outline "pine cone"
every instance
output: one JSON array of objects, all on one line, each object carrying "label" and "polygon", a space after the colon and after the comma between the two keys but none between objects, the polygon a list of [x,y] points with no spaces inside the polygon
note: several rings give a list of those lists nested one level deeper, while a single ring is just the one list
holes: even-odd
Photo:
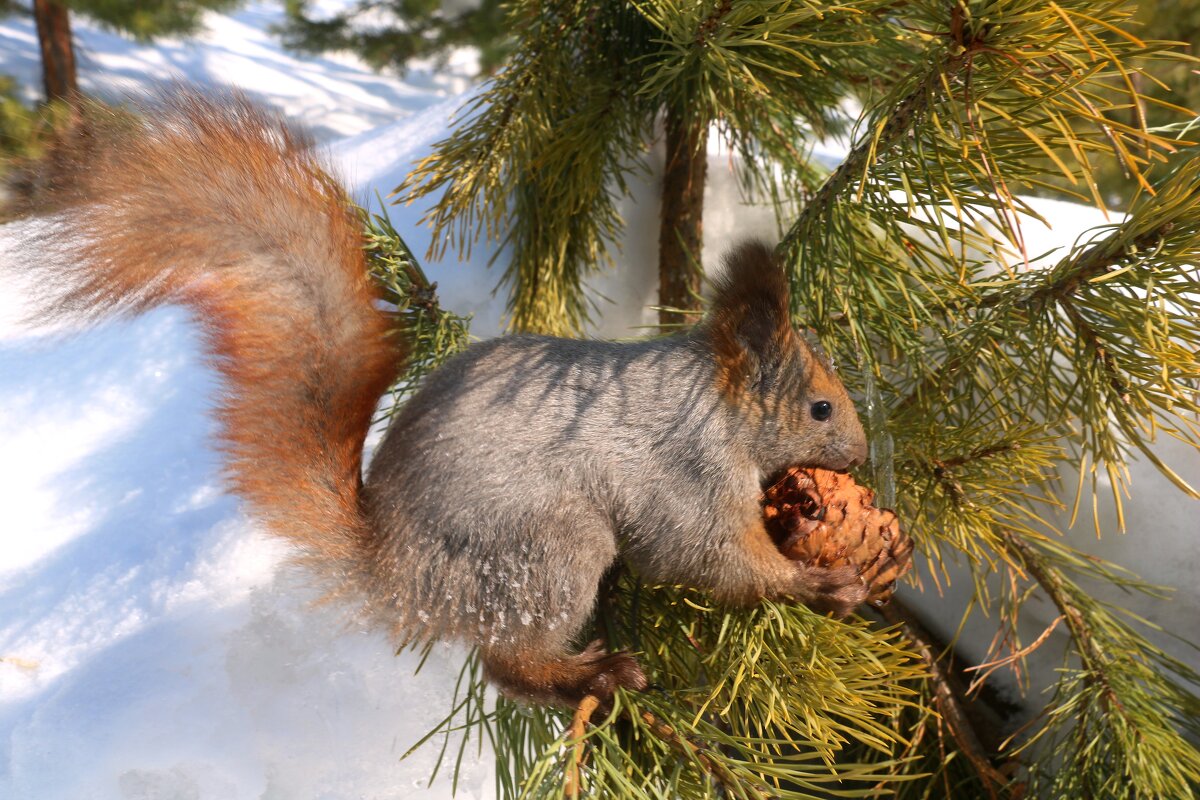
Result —
[{"label": "pine cone", "polygon": [[901,531],[895,512],[873,506],[874,492],[859,485],[848,475],[827,470],[793,467],[763,493],[765,526],[780,550],[789,558],[815,566],[832,568],[853,565],[870,588],[869,602],[882,606],[891,598],[897,580],[911,567],[912,541]]}]

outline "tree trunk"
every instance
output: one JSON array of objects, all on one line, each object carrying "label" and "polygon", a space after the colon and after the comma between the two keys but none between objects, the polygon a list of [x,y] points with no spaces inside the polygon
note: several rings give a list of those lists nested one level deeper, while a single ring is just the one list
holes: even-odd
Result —
[{"label": "tree trunk", "polygon": [[708,126],[707,121],[690,121],[676,109],[669,107],[666,120],[666,162],[661,201],[659,273],[660,280],[659,304],[665,307],[691,310],[698,313],[685,315],[663,310],[659,312],[659,324],[676,324],[689,321],[697,316],[700,308],[699,295],[702,277],[701,262],[703,202],[707,163],[706,149]]},{"label": "tree trunk", "polygon": [[33,10],[36,22],[42,58],[44,86],[47,101],[71,98],[77,90],[76,71],[68,8],[53,0],[33,0]]}]

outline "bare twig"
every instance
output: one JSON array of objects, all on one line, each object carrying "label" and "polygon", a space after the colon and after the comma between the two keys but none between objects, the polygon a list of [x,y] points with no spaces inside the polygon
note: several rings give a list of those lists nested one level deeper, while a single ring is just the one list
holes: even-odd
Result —
[{"label": "bare twig", "polygon": [[1088,671],[1088,681],[1100,687],[1105,710],[1122,715],[1131,727],[1136,727],[1128,714],[1115,689],[1109,681],[1105,669],[1111,659],[1092,633],[1091,627],[1083,612],[1071,597],[1066,582],[1058,571],[1049,566],[1032,545],[1010,532],[1005,532],[1003,540],[1010,549],[1020,557],[1026,569],[1046,593],[1066,622],[1076,646],[1081,660]]},{"label": "bare twig", "polygon": [[1001,658],[977,665],[964,668],[963,672],[984,671],[973,679],[965,692],[969,696],[975,693],[997,669],[1012,663],[1027,656],[1042,645],[1063,619],[1060,615],[1029,645]]},{"label": "bare twig", "polygon": [[580,770],[585,752],[585,744],[583,738],[592,715],[601,703],[596,696],[588,694],[581,700],[575,712],[569,731],[569,739],[574,740],[572,761],[568,764],[564,795],[572,800],[578,800],[581,788],[581,781]]},{"label": "bare twig", "polygon": [[901,624],[905,634],[913,643],[930,670],[931,682],[934,688],[935,705],[956,743],[982,782],[990,800],[998,800],[1008,781],[993,765],[970,720],[961,700],[952,687],[949,670],[939,655],[937,647],[911,611],[894,597],[891,602],[878,610],[889,624]]}]

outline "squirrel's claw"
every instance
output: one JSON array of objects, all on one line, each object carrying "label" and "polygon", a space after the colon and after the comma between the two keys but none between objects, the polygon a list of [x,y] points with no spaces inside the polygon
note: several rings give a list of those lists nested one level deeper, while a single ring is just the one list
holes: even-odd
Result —
[{"label": "squirrel's claw", "polygon": [[634,691],[643,691],[648,686],[648,682],[640,666],[629,652],[619,652],[610,654],[597,663],[597,671],[587,685],[586,693],[596,696],[601,702],[601,709],[611,709],[612,699],[619,687]]},{"label": "squirrel's claw", "polygon": [[831,568],[796,565],[802,573],[799,579],[804,588],[804,592],[798,594],[798,598],[806,605],[816,611],[823,613],[830,613],[837,618],[842,618],[850,614],[867,599],[870,589],[854,566]]}]

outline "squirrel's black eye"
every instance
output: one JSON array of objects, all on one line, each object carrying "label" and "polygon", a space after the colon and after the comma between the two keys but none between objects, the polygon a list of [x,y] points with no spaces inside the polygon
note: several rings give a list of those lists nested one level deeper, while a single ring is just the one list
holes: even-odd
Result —
[{"label": "squirrel's black eye", "polygon": [[817,401],[811,407],[811,414],[814,419],[820,421],[828,420],[832,415],[833,411],[833,407],[831,403],[827,401]]}]

